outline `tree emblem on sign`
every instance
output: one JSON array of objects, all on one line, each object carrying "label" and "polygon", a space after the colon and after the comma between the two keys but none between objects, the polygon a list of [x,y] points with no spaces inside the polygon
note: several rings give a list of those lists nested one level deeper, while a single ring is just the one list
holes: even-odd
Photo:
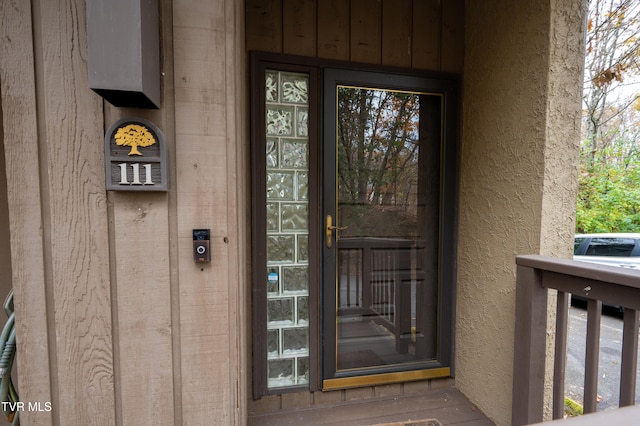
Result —
[{"label": "tree emblem on sign", "polygon": [[152,135],[144,125],[130,124],[129,125],[119,128],[114,137],[118,146],[125,146],[132,147],[128,155],[143,155],[138,151],[138,147],[147,147],[156,143],[156,141]]}]

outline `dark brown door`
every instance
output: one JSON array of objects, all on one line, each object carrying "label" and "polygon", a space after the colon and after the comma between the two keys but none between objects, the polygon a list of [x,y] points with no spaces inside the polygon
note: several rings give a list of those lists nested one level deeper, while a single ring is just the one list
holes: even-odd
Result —
[{"label": "dark brown door", "polygon": [[449,375],[449,349],[442,346],[447,340],[440,333],[450,333],[449,318],[444,318],[441,268],[442,240],[453,236],[443,234],[443,173],[446,95],[432,80],[339,70],[325,70],[323,157],[324,246],[323,269],[323,388],[332,388]]}]

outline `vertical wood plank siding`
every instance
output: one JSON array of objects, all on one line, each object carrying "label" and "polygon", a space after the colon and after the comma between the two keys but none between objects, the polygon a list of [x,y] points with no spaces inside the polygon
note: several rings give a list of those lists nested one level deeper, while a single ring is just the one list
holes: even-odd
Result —
[{"label": "vertical wood plank siding", "polygon": [[283,18],[282,13],[282,4],[281,0],[271,0],[267,1],[253,0],[247,0],[245,3],[246,27],[246,42],[247,50],[255,50],[283,53],[283,45],[282,40],[283,36],[282,23]]},{"label": "vertical wood plank siding", "polygon": [[[242,3],[231,1],[162,0],[163,51],[163,108],[158,111],[117,109],[105,104],[105,115],[110,123],[123,116],[140,116],[158,124],[167,138],[171,168],[170,189],[167,195],[112,193],[110,198],[114,225],[112,240],[114,248],[113,274],[117,279],[117,372],[119,379],[116,393],[120,423],[142,424],[243,424],[243,412],[238,399],[245,393],[241,360],[243,351],[238,343],[243,338],[241,316],[244,269],[238,266],[245,259],[240,240],[242,233],[237,219],[239,201],[236,192],[244,177],[238,177],[238,170],[246,170],[238,162],[236,151],[243,148],[236,138],[244,130],[237,124],[242,86],[242,51],[238,50],[237,27]],[[211,228],[212,263],[203,265],[193,263],[191,230],[195,228]],[[156,247],[155,253],[144,262],[134,265],[144,247]],[[122,239],[139,241],[129,250]],[[130,223],[129,227],[118,228],[118,223]],[[133,353],[136,363],[128,362]]]},{"label": "vertical wood plank siding", "polygon": [[381,2],[377,1],[359,0],[352,0],[350,11],[350,61],[375,64],[381,64],[382,53],[381,48],[381,36],[382,32],[381,11]]},{"label": "vertical wood plank siding", "polygon": [[283,21],[288,24],[283,26],[283,52],[308,56],[315,56],[317,43],[316,20],[315,15],[316,9],[315,0],[283,0],[283,9],[282,7]]},{"label": "vertical wood plank siding", "polygon": [[[182,424],[242,424],[240,405],[237,399],[246,385],[240,360],[242,349],[240,327],[246,327],[246,316],[242,315],[240,294],[245,288],[241,276],[247,269],[240,267],[240,237],[238,201],[238,174],[248,173],[238,162],[237,151],[242,142],[236,139],[242,127],[237,111],[246,104],[241,95],[244,70],[238,59],[245,57],[239,39],[238,17],[242,8],[242,2],[226,0],[174,0],[173,37],[175,97],[175,117],[177,228],[179,271],[179,323],[173,326],[179,328]],[[211,264],[194,264],[192,254],[192,229],[201,227],[211,229]],[[260,31],[269,31],[270,27],[265,25]],[[270,13],[268,9],[259,13]]]},{"label": "vertical wood plank siding", "polygon": [[[5,123],[15,113],[24,114],[21,120],[9,124],[10,139],[5,139],[13,241],[12,249],[16,303],[19,370],[23,402],[51,402],[53,412],[25,411],[21,413],[25,424],[65,424],[70,418],[77,424],[90,424],[99,419],[106,423],[114,423],[113,365],[108,226],[102,157],[103,124],[101,102],[87,87],[85,1],[32,1],[30,10],[25,2],[2,2],[2,26],[10,31],[1,44],[14,51],[2,53],[12,60],[2,63],[3,85],[2,94]],[[24,57],[23,68],[12,61]]]},{"label": "vertical wood plank siding", "polygon": [[[248,382],[245,333],[249,326],[246,286],[247,169],[245,49],[462,73],[463,27],[458,11],[464,9],[464,1],[274,0],[159,0],[162,31],[162,109],[156,110],[113,108],[87,87],[85,0],[0,1],[0,87],[11,232],[12,269],[16,298],[20,390],[23,401],[52,402],[53,412],[22,412],[24,424],[243,424]],[[103,139],[105,128],[123,116],[136,116],[156,122],[167,138],[170,162],[170,188],[168,193],[107,193],[104,188]],[[212,263],[204,266],[193,264],[191,230],[199,227],[211,228]]]},{"label": "vertical wood plank siding", "polygon": [[[180,355],[178,320],[179,314],[176,301],[177,283],[176,271],[177,267],[175,237],[176,206],[175,199],[175,170],[170,168],[169,193],[140,193],[108,192],[110,229],[114,355],[116,424],[181,424],[181,399],[176,394],[181,388],[179,363]],[[161,0],[159,4],[161,14],[162,56],[161,70],[164,76],[162,82],[162,108],[158,110],[116,108],[104,102],[105,128],[122,117],[141,117],[155,123],[163,132],[167,141],[169,164],[175,164],[175,119],[173,97],[171,0]]]},{"label": "vertical wood plank siding", "polygon": [[465,13],[464,0],[455,0],[453,1],[442,1],[442,8],[441,47],[440,70],[444,72],[461,73],[464,65],[464,39],[465,35],[464,30]]},{"label": "vertical wood plank siding", "polygon": [[413,13],[412,6],[412,0],[397,0],[393,2],[383,2],[382,19],[382,32],[381,36],[382,40],[382,64],[399,66],[407,68],[411,67],[412,45],[412,17]]},{"label": "vertical wood plank siding", "polygon": [[442,2],[437,0],[303,0],[246,0],[246,49],[358,62],[446,72],[461,73],[463,69],[464,47],[464,0]]},{"label": "vertical wood plank siding", "polygon": [[[38,133],[36,100],[35,61],[33,48],[32,15],[29,1],[12,3],[3,0],[0,5],[0,88],[6,168],[11,241],[13,284],[15,293],[16,329],[19,345],[25,350],[19,350],[16,355],[20,377],[23,383],[41,383],[45,386],[21,386],[20,392],[23,398],[35,401],[54,401],[50,385],[52,373],[49,358],[49,342],[47,330],[47,308],[45,290],[45,274],[40,185]],[[28,415],[31,426],[52,424],[53,412]]]},{"label": "vertical wood plank siding", "polygon": [[[161,0],[163,100],[161,110],[114,108],[90,90],[87,83],[85,1],[1,2],[0,87],[12,233],[13,279],[16,295],[20,397],[25,402],[51,403],[52,411],[21,412],[23,424],[243,424],[246,384],[243,337],[244,279],[244,226],[238,219],[245,168],[239,156],[245,148],[237,139],[247,132],[240,123],[244,109],[243,1]],[[129,116],[145,118],[158,125],[167,138],[171,169],[169,193],[106,193],[104,184],[103,141],[105,128],[117,119]],[[200,266],[193,263],[191,229],[202,227],[212,228],[212,264]]]},{"label": "vertical wood plank siding", "polygon": [[319,2],[317,15],[318,49],[318,57],[336,60],[348,60],[350,50],[348,41],[349,39],[349,27],[350,12],[349,3],[343,0],[327,0]]},{"label": "vertical wood plank siding", "polygon": [[[441,5],[441,0],[427,0],[423,1],[415,1],[413,5],[412,28],[412,67],[418,69],[440,69],[440,57],[442,49],[441,38],[441,30],[442,26],[440,9]],[[447,49],[453,49],[462,61],[463,55],[463,43],[457,46],[451,46]],[[464,4],[460,3],[455,5],[464,11]],[[460,39],[464,37],[462,26],[459,30],[461,34]],[[462,66],[458,71],[462,72]]]},{"label": "vertical wood plank siding", "polygon": [[109,198],[112,206],[113,236],[112,242],[114,274],[113,278],[115,319],[117,328],[116,357],[118,364],[118,399],[121,404],[120,414],[124,423],[141,424],[147,423],[162,424],[165,419],[173,417],[173,387],[171,347],[171,316],[169,271],[167,198],[165,194],[146,194],[110,193]]}]

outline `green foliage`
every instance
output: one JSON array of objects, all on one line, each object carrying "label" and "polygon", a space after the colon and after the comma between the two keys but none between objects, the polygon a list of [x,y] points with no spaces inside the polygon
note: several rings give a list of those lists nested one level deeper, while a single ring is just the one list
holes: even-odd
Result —
[{"label": "green foliage", "polygon": [[569,417],[573,417],[578,416],[583,414],[583,406],[578,403],[567,397],[565,397],[565,414]]},{"label": "green foliage", "polygon": [[[624,140],[619,140],[614,144],[595,152],[585,152],[588,143],[583,144],[579,182],[579,190],[577,206],[577,232],[640,232],[640,159],[638,153],[628,147]],[[586,159],[587,155],[591,156],[591,162]]]},{"label": "green foliage", "polygon": [[637,0],[588,0],[588,11],[583,103],[584,109],[576,228],[577,232],[640,232],[640,111],[640,93],[638,89],[640,73],[640,4]]}]

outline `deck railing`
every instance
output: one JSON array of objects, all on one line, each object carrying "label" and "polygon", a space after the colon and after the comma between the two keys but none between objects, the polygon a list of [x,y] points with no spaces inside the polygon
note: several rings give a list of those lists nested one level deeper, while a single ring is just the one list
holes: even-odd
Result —
[{"label": "deck railing", "polygon": [[395,335],[398,350],[406,352],[408,345],[407,337],[411,337],[415,330],[415,312],[416,283],[425,281],[421,255],[424,251],[424,241],[420,240],[385,238],[357,238],[343,238],[338,241],[338,262],[340,266],[338,307],[342,314],[366,315]]},{"label": "deck railing", "polygon": [[620,390],[620,407],[635,404],[640,300],[640,271],[533,255],[517,257],[516,318],[514,352],[512,422],[515,426],[543,422],[547,324],[547,289],[558,289],[556,324],[553,387],[553,419],[561,419],[564,414],[564,392],[569,304],[571,293],[587,299],[587,326],[584,395],[584,413],[596,412],[601,311],[603,302],[624,308]]}]

